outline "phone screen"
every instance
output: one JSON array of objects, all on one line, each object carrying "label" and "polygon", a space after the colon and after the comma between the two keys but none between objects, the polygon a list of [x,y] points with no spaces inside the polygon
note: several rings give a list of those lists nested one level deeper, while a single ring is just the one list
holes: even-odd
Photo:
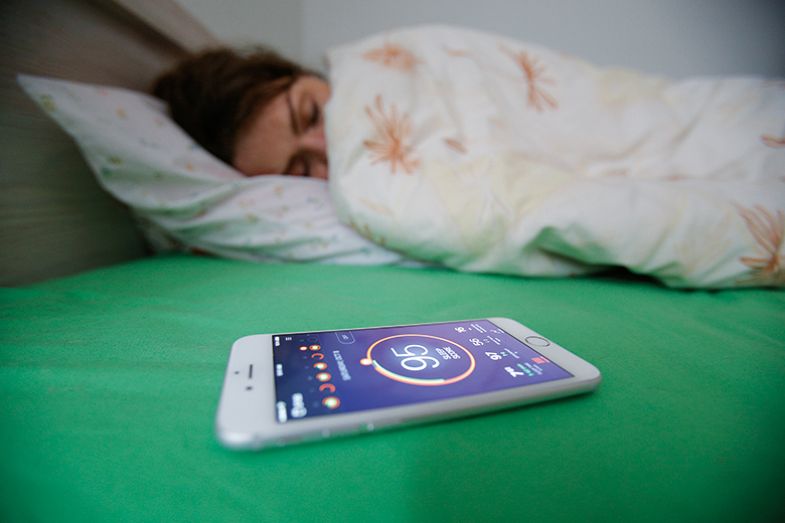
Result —
[{"label": "phone screen", "polygon": [[488,320],[338,331],[272,335],[276,397],[276,415],[279,423],[306,418],[445,399],[568,378],[571,374]]}]

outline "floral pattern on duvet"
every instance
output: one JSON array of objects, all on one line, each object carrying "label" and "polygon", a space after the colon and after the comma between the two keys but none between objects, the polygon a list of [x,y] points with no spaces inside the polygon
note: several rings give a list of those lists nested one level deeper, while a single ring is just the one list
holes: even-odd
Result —
[{"label": "floral pattern on duvet", "polygon": [[418,259],[430,260],[462,270],[540,276],[559,276],[590,273],[603,267],[620,265],[678,287],[783,286],[783,217],[785,213],[785,147],[781,138],[785,123],[785,92],[777,82],[752,78],[687,79],[682,82],[626,70],[598,67],[544,47],[471,30],[441,26],[428,26],[386,32],[329,51],[332,97],[327,128],[331,171],[331,188],[340,216],[372,240],[384,239],[384,245]]}]

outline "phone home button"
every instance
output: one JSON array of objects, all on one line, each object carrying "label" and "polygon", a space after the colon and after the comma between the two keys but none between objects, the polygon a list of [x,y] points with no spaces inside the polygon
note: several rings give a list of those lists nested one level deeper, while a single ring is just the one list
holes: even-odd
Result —
[{"label": "phone home button", "polygon": [[552,344],[546,339],[539,336],[529,336],[523,339],[528,344],[533,347],[546,347]]}]

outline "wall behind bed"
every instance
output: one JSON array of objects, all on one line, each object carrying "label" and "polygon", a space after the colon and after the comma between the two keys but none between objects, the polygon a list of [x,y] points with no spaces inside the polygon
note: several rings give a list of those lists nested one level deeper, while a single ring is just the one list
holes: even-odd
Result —
[{"label": "wall behind bed", "polygon": [[225,9],[220,3],[207,0],[177,0],[224,40],[236,42],[258,41],[269,44],[312,67],[321,67],[321,56],[326,48],[393,27],[426,23],[446,23],[467,26],[498,33],[565,51],[601,65],[628,67],[678,78],[696,75],[754,74],[785,77],[785,3],[780,0],[626,0],[537,0],[286,0],[234,0],[232,10]]},{"label": "wall behind bed", "polygon": [[427,22],[440,22],[463,25],[498,33],[565,51],[601,65],[623,66],[676,77],[742,73],[785,77],[785,2],[773,0],[608,0],[528,0],[398,0],[394,2],[379,0],[304,0],[303,23],[303,56],[308,63],[316,63],[324,47],[391,27]]},{"label": "wall behind bed", "polygon": [[[300,58],[302,54],[302,26],[304,9],[303,0],[231,0],[230,4],[209,0],[176,0],[179,4],[188,10],[218,38],[233,45],[264,44],[273,46],[280,52],[292,58]],[[232,5],[230,10],[226,5]],[[326,5],[331,3],[327,0]]]}]

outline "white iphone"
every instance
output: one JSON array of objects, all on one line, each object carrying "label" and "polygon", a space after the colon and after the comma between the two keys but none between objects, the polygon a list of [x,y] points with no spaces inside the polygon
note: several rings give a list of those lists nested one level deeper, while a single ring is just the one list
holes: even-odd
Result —
[{"label": "white iphone", "polygon": [[597,387],[601,379],[598,369],[550,340],[513,320],[506,317],[452,322],[328,331],[253,335],[238,339],[232,346],[216,420],[217,436],[225,446],[237,449],[255,449],[378,429],[499,409],[591,391]]}]

